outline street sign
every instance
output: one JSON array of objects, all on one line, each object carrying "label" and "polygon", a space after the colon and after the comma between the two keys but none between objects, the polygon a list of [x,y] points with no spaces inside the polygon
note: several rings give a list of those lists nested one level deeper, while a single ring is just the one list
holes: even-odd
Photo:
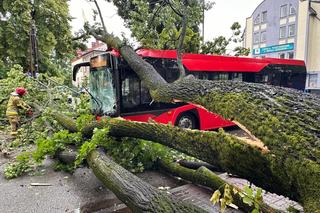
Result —
[{"label": "street sign", "polygon": [[283,51],[294,50],[294,43],[288,43],[286,44],[281,45],[277,45],[266,47],[253,49],[253,54],[256,55],[266,54],[268,53],[279,52]]}]

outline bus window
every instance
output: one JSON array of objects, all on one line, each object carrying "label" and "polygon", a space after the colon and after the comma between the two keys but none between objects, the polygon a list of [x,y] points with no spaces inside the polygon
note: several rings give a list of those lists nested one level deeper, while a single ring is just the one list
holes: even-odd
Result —
[{"label": "bus window", "polygon": [[236,81],[243,81],[242,74],[243,73],[231,73],[231,80]]},{"label": "bus window", "polygon": [[207,73],[203,72],[199,72],[198,74],[197,72],[197,77],[195,76],[197,78],[203,80],[208,80],[209,79],[209,75]]},{"label": "bus window", "polygon": [[140,104],[140,81],[136,75],[130,74],[126,74],[122,80],[121,92],[122,96],[122,105],[125,111],[126,110],[136,107]]},{"label": "bus window", "polygon": [[149,92],[148,88],[146,87],[144,82],[141,82],[141,104],[147,104],[151,103],[152,99]]},{"label": "bus window", "polygon": [[282,70],[274,70],[273,72],[272,70],[271,77],[271,85],[278,86],[280,86],[281,78],[281,73],[284,71]]},{"label": "bus window", "polygon": [[220,73],[219,76],[219,80],[228,80],[229,78],[229,77],[228,73]]},{"label": "bus window", "polygon": [[[179,78],[180,74],[177,63],[175,60],[168,59],[164,59],[160,61],[162,61],[161,68],[165,73],[165,75],[164,77],[161,73],[159,74],[163,76],[168,83],[171,83],[175,81]],[[160,65],[159,66],[160,68]]]},{"label": "bus window", "polygon": [[264,84],[271,84],[271,82],[272,74],[267,72],[263,72],[261,73],[256,73],[255,76],[255,81],[254,81],[255,83]]},{"label": "bus window", "polygon": [[285,87],[292,87],[292,79],[291,81],[292,75],[292,71],[290,70],[284,70],[286,71],[281,73],[281,77],[280,86]]},{"label": "bus window", "polygon": [[175,68],[168,68],[170,69],[166,69],[166,75],[165,80],[169,83],[171,83],[177,80],[178,79],[180,74],[178,68],[174,69]]},{"label": "bus window", "polygon": [[255,80],[255,73],[253,73],[247,72],[249,73],[244,73],[243,76],[243,81],[246,82],[253,82],[254,84]]},{"label": "bus window", "polygon": [[220,74],[218,73],[212,73],[212,76],[210,80],[219,80],[219,78]]},{"label": "bus window", "polygon": [[[229,80],[229,73],[212,72],[208,73],[203,72],[201,73],[202,72],[198,73],[198,78],[200,79],[209,80]],[[197,76],[195,76],[196,77],[197,79]]]},{"label": "bus window", "polygon": [[101,67],[91,71],[89,77],[89,90],[91,94],[94,97],[91,99],[92,107],[94,112],[100,114],[111,114],[115,113],[116,109],[116,95],[115,88],[111,71],[111,69],[105,67]]},{"label": "bus window", "polygon": [[199,73],[197,72],[193,72],[192,74],[196,79],[200,79]]},{"label": "bus window", "polygon": [[209,78],[209,77],[208,73],[203,73],[202,78],[204,80],[208,80]]},{"label": "bus window", "polygon": [[290,85],[293,85],[290,87],[301,90],[305,89],[306,79],[306,72],[304,71],[295,71],[294,73],[293,71],[290,81]]}]

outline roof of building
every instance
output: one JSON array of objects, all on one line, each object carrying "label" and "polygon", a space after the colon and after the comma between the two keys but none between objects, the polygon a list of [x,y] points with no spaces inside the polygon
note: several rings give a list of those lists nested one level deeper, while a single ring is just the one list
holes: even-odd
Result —
[{"label": "roof of building", "polygon": [[[70,61],[73,62],[93,52],[101,52],[101,53],[106,51],[107,49],[107,45],[104,43],[97,41],[91,43],[91,47],[84,51],[80,50],[80,49],[76,51],[77,53],[77,57],[74,58]],[[104,47],[106,48],[103,48]]]}]

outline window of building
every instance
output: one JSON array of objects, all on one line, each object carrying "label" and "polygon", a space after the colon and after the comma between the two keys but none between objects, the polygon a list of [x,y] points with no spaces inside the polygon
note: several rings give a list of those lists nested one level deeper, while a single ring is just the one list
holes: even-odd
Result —
[{"label": "window of building", "polygon": [[285,53],[280,53],[279,56],[280,59],[285,59]]},{"label": "window of building", "polygon": [[263,11],[265,12],[262,12],[261,23],[266,23],[267,21],[267,11]]},{"label": "window of building", "polygon": [[287,11],[288,13],[287,9],[287,5],[282,5],[280,8],[280,18],[286,17],[287,15]]},{"label": "window of building", "polygon": [[258,15],[257,16],[254,21],[254,23],[255,25],[260,24],[260,14]]},{"label": "window of building", "polygon": [[280,38],[285,38],[286,36],[286,26],[282,26],[281,28],[280,26]]},{"label": "window of building", "polygon": [[308,87],[317,87],[317,80],[318,74],[309,74],[308,85]]},{"label": "window of building", "polygon": [[288,52],[288,59],[293,59],[294,57],[294,52]]},{"label": "window of building", "polygon": [[266,31],[262,31],[264,32],[261,32],[260,37],[260,39],[261,43],[266,42]]},{"label": "window of building", "polygon": [[260,42],[259,33],[254,33],[254,42],[253,40],[254,44],[256,44]]},{"label": "window of building", "polygon": [[295,24],[291,24],[293,25],[289,25],[288,28],[288,36],[291,37],[295,35]]},{"label": "window of building", "polygon": [[290,15],[295,15],[296,14],[296,10],[294,6],[292,5],[290,5],[289,14]]}]

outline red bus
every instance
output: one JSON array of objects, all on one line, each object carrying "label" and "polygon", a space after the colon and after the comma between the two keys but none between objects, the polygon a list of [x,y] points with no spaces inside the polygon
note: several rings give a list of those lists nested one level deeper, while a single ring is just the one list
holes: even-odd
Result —
[{"label": "red bus", "polygon": [[[148,90],[143,83],[134,72],[121,57],[118,52],[113,50],[104,54],[91,58],[90,62],[81,63],[74,66],[73,71],[73,80],[76,80],[76,75],[80,67],[85,66],[90,66],[89,81],[89,89],[93,113],[100,116],[120,116],[129,120],[147,122],[150,118],[157,122],[166,124],[170,123],[179,127],[204,130],[209,130],[234,126],[236,125],[232,122],[224,119],[215,113],[207,111],[205,108],[191,103],[153,103]],[[215,80],[228,80],[261,83],[304,90],[306,78],[306,69],[304,61],[264,58],[266,59],[258,59],[239,57],[216,56],[199,54],[184,54],[182,58],[183,64],[186,70],[187,74],[191,74],[200,79]],[[179,75],[179,71],[176,61],[176,51],[172,50],[155,50],[141,49],[136,52],[145,60],[154,66],[154,67],[165,80],[170,83],[178,79]]]}]

